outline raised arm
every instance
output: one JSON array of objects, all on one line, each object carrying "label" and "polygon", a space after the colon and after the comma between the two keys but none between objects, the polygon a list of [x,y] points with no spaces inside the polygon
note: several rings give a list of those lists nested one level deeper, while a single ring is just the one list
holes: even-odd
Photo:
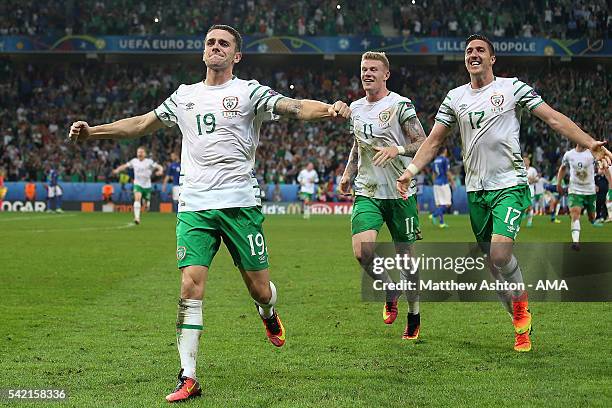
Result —
[{"label": "raised arm", "polygon": [[349,195],[351,182],[357,172],[358,166],[358,148],[357,143],[355,140],[350,151],[348,160],[342,177],[340,182],[339,189],[340,194],[345,195]]},{"label": "raised arm", "polygon": [[94,139],[127,139],[140,137],[151,133],[165,126],[162,123],[157,117],[155,113],[152,111],[143,115],[123,119],[107,124],[90,127],[87,122],[81,121],[74,122],[71,127],[68,137],[71,142],[79,142]]},{"label": "raised arm", "polygon": [[429,135],[421,145],[408,168],[397,181],[397,189],[400,194],[405,195],[407,192],[410,181],[421,169],[432,161],[439,149],[452,129],[438,122],[436,122]]},{"label": "raised arm", "polygon": [[426,138],[423,128],[417,116],[416,115],[405,121],[402,127],[406,144],[402,146],[374,147],[377,152],[373,158],[373,164],[377,166],[383,166],[391,160],[400,155],[409,156],[411,157],[415,155],[419,148]]},{"label": "raised arm", "polygon": [[331,105],[318,101],[305,99],[300,100],[285,97],[279,99],[273,110],[275,114],[285,115],[304,120],[314,120],[328,118],[339,118],[348,119],[350,116],[350,109],[344,102],[338,101]]},{"label": "raised arm", "polygon": [[604,147],[605,142],[601,141],[597,141],[577,126],[573,121],[563,114],[557,111],[545,103],[541,103],[531,112],[537,117],[549,125],[554,130],[573,142],[583,146],[590,150],[600,166],[606,167],[612,165],[612,153]]}]

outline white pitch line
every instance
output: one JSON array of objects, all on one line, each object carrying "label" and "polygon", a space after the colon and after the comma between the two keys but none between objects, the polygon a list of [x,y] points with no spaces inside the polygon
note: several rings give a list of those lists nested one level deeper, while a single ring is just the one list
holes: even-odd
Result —
[{"label": "white pitch line", "polygon": [[37,220],[51,218],[57,218],[74,217],[77,215],[75,214],[69,214],[61,215],[57,214],[59,215],[36,216],[12,217],[14,218],[0,218],[0,222],[15,221],[20,221]]},{"label": "white pitch line", "polygon": [[19,232],[27,232],[46,233],[50,232],[73,231],[99,231],[110,230],[125,229],[133,227],[137,225],[132,222],[130,223],[119,226],[111,227],[93,227],[65,229],[57,229],[37,230],[33,230],[29,231],[25,230]]}]

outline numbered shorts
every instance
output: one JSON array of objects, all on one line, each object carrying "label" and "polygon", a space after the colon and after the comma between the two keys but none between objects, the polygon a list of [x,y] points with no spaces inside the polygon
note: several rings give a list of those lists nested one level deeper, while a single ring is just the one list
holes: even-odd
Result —
[{"label": "numbered shorts", "polygon": [[256,271],[268,268],[268,255],[262,227],[264,217],[259,207],[249,207],[247,208],[230,208],[178,213],[176,230],[177,240],[177,258],[178,268],[194,265],[210,266],[212,261],[220,246],[222,239],[228,249],[236,266],[247,271]]},{"label": "numbered shorts", "polygon": [[452,206],[452,194],[451,189],[449,184],[445,184],[441,185],[433,185],[434,200],[436,206]]},{"label": "numbered shorts", "polygon": [[138,185],[134,185],[133,188],[134,193],[139,192],[142,194],[142,199],[147,200],[145,201],[150,201],[151,195],[151,188],[145,188]]},{"label": "numbered shorts", "polygon": [[520,229],[520,224],[526,209],[531,205],[531,194],[527,185],[521,185],[498,190],[486,191],[484,190],[468,193],[468,204],[472,229],[478,242],[490,242],[492,234],[496,234],[508,237],[514,240]]},{"label": "numbered shorts", "polygon": [[398,242],[411,243],[417,240],[422,239],[419,227],[418,210],[415,194],[406,199],[378,199],[361,196],[356,196],[352,211],[351,222],[352,235],[369,230],[379,231],[383,224],[386,223],[388,227],[394,242]]},{"label": "numbered shorts", "polygon": [[596,194],[586,195],[579,194],[575,194],[569,193],[568,198],[569,208],[577,207],[584,208],[590,213],[596,212]]}]

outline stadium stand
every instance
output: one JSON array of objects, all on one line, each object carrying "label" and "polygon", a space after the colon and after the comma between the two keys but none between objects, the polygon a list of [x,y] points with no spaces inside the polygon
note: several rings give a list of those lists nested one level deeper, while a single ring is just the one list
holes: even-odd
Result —
[{"label": "stadium stand", "polygon": [[60,1],[55,0],[35,1],[6,0],[0,4],[0,35],[98,35],[201,34],[212,24],[223,22],[239,26],[244,34],[263,35],[290,35],[331,36],[346,34],[437,36],[464,36],[473,32],[482,32],[495,37],[609,38],[612,27],[609,6],[605,0],[558,1],[528,0],[480,0],[465,2],[457,0],[379,1],[350,1],[302,0],[291,2],[264,0],[233,0],[221,2],[212,0],[192,0],[184,2],[163,2],[158,0]]}]

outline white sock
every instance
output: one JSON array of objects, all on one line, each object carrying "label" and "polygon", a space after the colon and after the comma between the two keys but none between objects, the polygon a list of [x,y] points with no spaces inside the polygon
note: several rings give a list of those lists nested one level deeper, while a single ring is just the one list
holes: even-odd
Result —
[{"label": "white sock", "polygon": [[579,242],[581,226],[580,225],[580,219],[571,222],[571,230],[572,242],[577,243]]},{"label": "white sock", "polygon": [[532,210],[531,208],[528,214],[528,222],[531,223],[533,219],[534,213],[533,207]]},{"label": "white sock", "polygon": [[140,201],[135,201],[133,205],[133,208],[134,216],[136,220],[140,220],[141,205]]},{"label": "white sock", "polygon": [[304,207],[303,205],[304,211],[304,217],[305,219],[309,219],[310,217],[310,205],[305,203],[304,202]]},{"label": "white sock", "polygon": [[608,215],[608,219],[612,219],[612,201],[607,201],[606,206],[607,204]]},{"label": "white sock", "polygon": [[184,376],[196,379],[196,363],[200,337],[203,330],[202,305],[202,300],[186,299],[180,299],[178,307],[177,320],[177,346],[179,353]]},{"label": "white sock", "polygon": [[[507,282],[519,284],[524,283],[521,270],[518,264],[516,257],[512,254],[510,261],[506,265],[500,266],[496,266],[503,277]],[[513,290],[512,295],[516,297],[520,296],[524,291],[522,290]]]},{"label": "white sock", "polygon": [[268,303],[262,303],[255,301],[258,306],[258,310],[261,317],[266,318],[271,317],[274,313],[274,306],[277,301],[277,291],[275,286],[273,282],[269,280],[269,285],[271,292],[271,297]]},{"label": "white sock", "polygon": [[558,202],[555,207],[555,216],[558,216],[561,206],[561,204],[562,203]]}]

